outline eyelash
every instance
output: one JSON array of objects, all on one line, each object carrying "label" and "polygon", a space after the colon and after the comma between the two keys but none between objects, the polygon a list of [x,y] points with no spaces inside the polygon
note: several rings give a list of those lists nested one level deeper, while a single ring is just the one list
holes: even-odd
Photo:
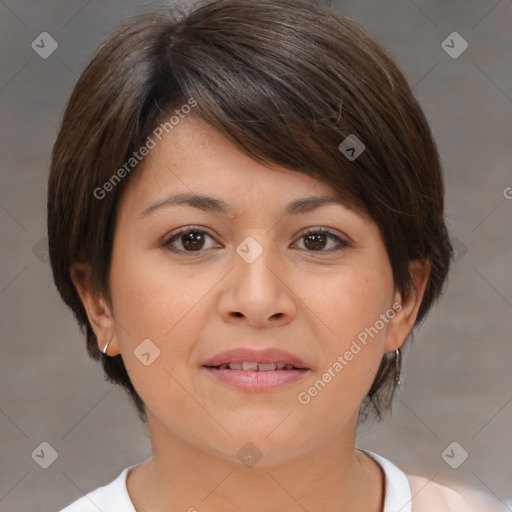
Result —
[{"label": "eyelash", "polygon": [[[181,255],[179,256],[186,255],[200,254],[205,252],[205,250],[191,251],[175,249],[172,244],[183,236],[192,233],[198,233],[205,234],[213,239],[213,237],[199,227],[189,226],[182,229],[168,238],[162,243],[162,247],[175,253]],[[351,245],[346,241],[325,228],[309,228],[300,236],[299,240],[314,234],[326,235],[327,237],[337,241],[340,247],[326,250],[320,250],[316,251],[304,249],[306,252],[315,253],[325,253],[330,254],[342,251]]]}]

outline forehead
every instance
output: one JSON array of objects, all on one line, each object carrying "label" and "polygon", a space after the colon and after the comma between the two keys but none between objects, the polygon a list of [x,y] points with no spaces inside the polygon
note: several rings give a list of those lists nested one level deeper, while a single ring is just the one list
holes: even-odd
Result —
[{"label": "forehead", "polygon": [[[208,200],[193,196],[207,196],[221,199],[215,204],[210,200],[211,209],[232,216],[246,205],[280,205],[287,203],[289,213],[300,213],[299,209],[306,211],[305,201],[291,205],[291,201],[301,198],[324,197],[336,198],[340,204],[355,210],[360,216],[366,216],[365,212],[355,207],[350,199],[336,191],[332,186],[305,172],[258,162],[235,146],[223,135],[197,116],[189,115],[160,139],[135,171],[122,200],[136,206],[142,213],[150,207],[169,198],[170,194],[181,196],[173,199],[184,204],[191,201],[208,206]],[[309,201],[310,207],[315,201]]]}]

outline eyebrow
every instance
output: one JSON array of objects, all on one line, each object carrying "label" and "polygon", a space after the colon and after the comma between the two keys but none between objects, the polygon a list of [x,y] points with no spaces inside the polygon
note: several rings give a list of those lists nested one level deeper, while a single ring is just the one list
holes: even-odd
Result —
[{"label": "eyebrow", "polygon": [[[233,210],[225,201],[212,197],[204,195],[187,193],[179,193],[168,197],[152,204],[146,208],[139,214],[138,218],[141,219],[147,216],[151,213],[162,208],[179,205],[187,205],[208,212],[222,214],[226,216],[233,217]],[[289,202],[285,207],[283,211],[284,216],[304,214],[324,206],[331,204],[337,204],[355,211],[358,211],[349,200],[341,197],[329,196],[311,196],[313,197],[302,198]]]}]

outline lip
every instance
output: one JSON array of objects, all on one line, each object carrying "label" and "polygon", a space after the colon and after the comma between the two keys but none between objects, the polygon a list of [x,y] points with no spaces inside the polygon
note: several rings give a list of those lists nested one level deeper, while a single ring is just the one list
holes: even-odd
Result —
[{"label": "lip", "polygon": [[[209,367],[213,367],[231,363],[253,362],[264,363],[283,363],[291,365],[301,369],[310,369],[300,358],[286,351],[279,349],[269,348],[261,350],[257,350],[241,347],[220,353],[205,362],[202,366]],[[294,371],[292,370],[285,370],[288,372]]]},{"label": "lip", "polygon": [[295,383],[303,378],[307,374],[311,371],[307,369],[288,370],[254,371],[223,369],[208,367],[203,368],[214,378],[224,384],[248,391],[269,391],[274,390],[288,384]]},{"label": "lip", "polygon": [[[241,347],[220,353],[205,362],[202,366],[209,374],[222,383],[249,391],[270,391],[285,385],[297,382],[310,372],[310,368],[298,357],[281,349],[268,348],[261,350],[257,350]],[[240,363],[244,362],[271,363],[281,363],[292,365],[297,368],[286,370],[257,371],[253,370],[238,370],[227,368],[221,369],[217,367],[230,363]]]}]

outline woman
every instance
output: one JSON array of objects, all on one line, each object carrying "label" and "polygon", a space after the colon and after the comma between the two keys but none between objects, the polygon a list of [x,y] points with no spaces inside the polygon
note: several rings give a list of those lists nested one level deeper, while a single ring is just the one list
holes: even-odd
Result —
[{"label": "woman", "polygon": [[74,87],[53,152],[48,193],[48,226],[51,264],[56,286],[86,333],[89,356],[101,361],[107,377],[127,390],[151,434],[152,457],[123,471],[116,480],[65,507],[66,512],[88,511],[263,510],[342,510],[373,512],[473,510],[460,494],[425,479],[406,475],[387,459],[355,447],[356,424],[371,413],[381,418],[390,408],[394,390],[400,381],[400,349],[443,291],[452,252],[443,217],[443,181],[439,157],[428,124],[406,81],[389,56],[352,21],[336,13],[301,1],[220,0],[199,4],[186,14],[149,13],[125,25],[99,50]]}]

